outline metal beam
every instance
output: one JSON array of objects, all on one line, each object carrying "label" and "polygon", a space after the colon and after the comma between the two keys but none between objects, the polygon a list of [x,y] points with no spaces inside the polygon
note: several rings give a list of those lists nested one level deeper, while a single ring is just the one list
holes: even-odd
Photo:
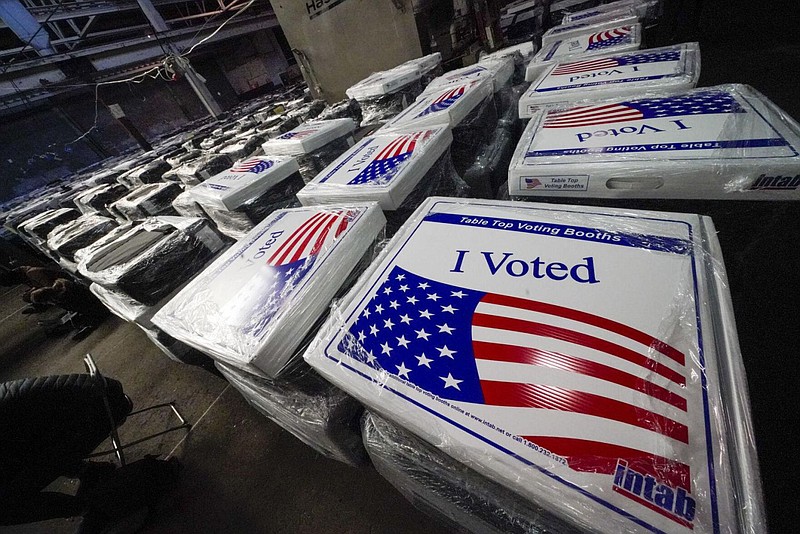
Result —
[{"label": "metal beam", "polygon": [[[25,43],[29,43],[40,56],[45,56],[52,55],[56,53],[51,44],[49,36],[47,32],[41,25],[18,0],[0,0],[0,17],[11,30]],[[51,7],[51,12],[56,8]]]}]

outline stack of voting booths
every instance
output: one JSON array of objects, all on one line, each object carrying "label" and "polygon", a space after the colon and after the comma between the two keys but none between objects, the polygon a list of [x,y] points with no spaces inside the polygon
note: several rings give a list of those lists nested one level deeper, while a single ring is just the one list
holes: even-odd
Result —
[{"label": "stack of voting booths", "polygon": [[373,257],[375,244],[381,235],[385,220],[378,205],[354,202],[320,207],[309,207],[278,210],[257,225],[160,309],[152,321],[166,333],[214,359],[219,370],[255,408],[323,455],[355,466],[364,462],[365,456],[359,428],[362,406],[351,397],[322,379],[301,358],[309,337],[315,334],[320,321],[325,319],[331,301],[351,284]]}]

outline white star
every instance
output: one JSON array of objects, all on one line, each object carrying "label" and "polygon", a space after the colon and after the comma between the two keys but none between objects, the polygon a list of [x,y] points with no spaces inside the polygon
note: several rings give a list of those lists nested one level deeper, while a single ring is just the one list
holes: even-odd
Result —
[{"label": "white star", "polygon": [[380,304],[375,307],[375,312],[379,314],[381,314],[383,310],[382,304],[381,306]]},{"label": "white star", "polygon": [[398,289],[403,292],[405,292],[409,290],[409,286],[404,284],[400,286],[399,287]]},{"label": "white star", "polygon": [[405,367],[404,362],[400,362],[402,363],[398,367],[398,365],[394,366],[396,367],[398,371],[398,375],[404,378],[409,379],[408,373],[412,370]]},{"label": "white star", "polygon": [[408,348],[409,341],[405,339],[404,335],[400,335],[402,336],[396,338],[398,342],[398,346],[403,346],[404,348]]},{"label": "white star", "polygon": [[392,291],[390,287],[386,287],[383,292],[386,295],[388,295],[392,293]]},{"label": "white star", "polygon": [[454,297],[461,298],[467,295],[463,292],[459,290],[460,291],[452,292],[451,291],[451,296]]},{"label": "white star", "polygon": [[388,342],[384,342],[386,343],[381,344],[382,354],[385,354],[390,355],[390,351],[395,350],[389,346]]},{"label": "white star", "polygon": [[443,333],[452,334],[452,333],[455,329],[451,327],[448,326],[446,322],[442,325],[436,325],[439,329],[439,333]]},{"label": "white star", "polygon": [[444,388],[452,387],[460,391],[459,384],[464,380],[459,380],[454,378],[450,372],[447,377],[438,377],[445,382]]},{"label": "white star", "polygon": [[430,285],[426,282],[425,282],[418,284],[418,286],[421,289],[427,289]]},{"label": "white star", "polygon": [[417,339],[421,338],[427,341],[429,336],[432,334],[427,333],[424,329],[416,330],[415,331],[417,335]]},{"label": "white star", "polygon": [[401,323],[410,324],[410,322],[413,320],[406,314],[404,314],[400,316]]},{"label": "white star", "polygon": [[457,352],[450,349],[445,345],[441,348],[437,348],[435,349],[439,351],[439,356],[442,357],[447,357],[451,359],[454,359],[453,355]]},{"label": "white star", "polygon": [[292,269],[287,270],[285,274],[286,277],[288,277],[294,272],[294,268],[290,268]]},{"label": "white star", "polygon": [[397,301],[391,301],[389,306],[393,309],[397,309],[400,306]]},{"label": "white star", "polygon": [[360,331],[358,334],[358,340],[359,342],[363,342],[366,338],[366,336],[363,331]]},{"label": "white star", "polygon": [[368,308],[365,308],[362,315],[364,316],[362,317],[368,318],[371,314],[371,313]]},{"label": "white star", "polygon": [[431,318],[433,314],[427,310],[424,310],[420,311],[420,316],[425,318],[430,319]]},{"label": "white star", "polygon": [[376,359],[376,358],[371,350],[367,354],[367,362],[368,364],[372,364]]},{"label": "white star", "polygon": [[432,300],[435,302],[440,298],[437,293],[432,293],[434,294],[429,294],[427,295],[427,299]]},{"label": "white star", "polygon": [[376,336],[377,336],[378,332],[378,328],[374,325],[371,325],[370,328],[370,334]]},{"label": "white star", "polygon": [[397,281],[401,281],[405,279],[405,275],[401,273],[396,278]]},{"label": "white star", "polygon": [[418,301],[418,299],[413,296],[411,296],[407,298],[407,303],[409,303],[413,305],[417,303]]},{"label": "white star", "polygon": [[423,353],[419,356],[415,356],[415,357],[418,361],[418,366],[423,366],[423,365],[429,368],[430,370],[430,364],[433,360],[426,357],[424,353]]},{"label": "white star", "polygon": [[389,329],[390,331],[394,325],[394,323],[390,320],[392,319],[388,319],[384,320],[384,327]]},{"label": "white star", "polygon": [[443,312],[447,312],[453,314],[453,313],[458,310],[451,305],[447,305],[449,306],[442,306],[442,310]]}]

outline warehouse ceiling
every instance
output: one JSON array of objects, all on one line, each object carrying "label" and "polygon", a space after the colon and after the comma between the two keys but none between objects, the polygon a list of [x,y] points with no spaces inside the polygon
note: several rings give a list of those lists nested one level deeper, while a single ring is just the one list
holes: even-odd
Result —
[{"label": "warehouse ceiling", "polygon": [[204,44],[276,26],[277,22],[268,0],[151,0],[167,25],[168,30],[157,32],[149,23],[136,0],[4,0],[0,5],[0,112],[16,111],[27,108],[53,95],[127,77],[145,71],[162,62],[167,54],[167,41],[184,54],[205,39]]}]

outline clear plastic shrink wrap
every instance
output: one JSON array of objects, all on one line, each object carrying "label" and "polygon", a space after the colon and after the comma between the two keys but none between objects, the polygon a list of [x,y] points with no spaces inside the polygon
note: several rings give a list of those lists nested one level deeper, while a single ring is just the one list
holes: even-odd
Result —
[{"label": "clear plastic shrink wrap", "polygon": [[199,351],[173,338],[164,332],[157,328],[146,328],[142,325],[138,325],[141,329],[154,345],[160,349],[168,358],[176,362],[191,365],[200,366],[208,369],[214,364],[209,358]]},{"label": "clear plastic shrink wrap", "polygon": [[362,121],[362,116],[360,107],[357,101],[348,98],[327,106],[317,117],[317,120],[329,120],[347,118],[352,119],[355,123],[360,125]]},{"label": "clear plastic shrink wrap", "polygon": [[377,471],[406,497],[414,506],[445,523],[456,532],[469,532],[485,534],[578,533],[578,529],[568,528],[559,520],[519,495],[470,469],[409,432],[370,412],[366,412],[362,420],[362,432],[364,445],[371,461]]},{"label": "clear plastic shrink wrap", "polygon": [[595,532],[759,532],[765,523],[744,369],[739,351],[725,271],[712,220],[696,215],[512,202],[430,198],[413,215],[334,310],[307,351],[304,359],[327,379],[375,411],[483,475],[508,488],[557,517],[569,527]]},{"label": "clear plastic shrink wrap", "polygon": [[136,185],[157,183],[161,178],[164,173],[171,169],[171,166],[162,158],[157,158],[148,163],[141,166],[132,171],[128,177],[132,184]]},{"label": "clear plastic shrink wrap", "polygon": [[331,120],[306,122],[292,130],[267,141],[262,147],[265,154],[278,156],[279,155],[292,156],[298,161],[299,171],[306,184],[354,144],[353,133],[356,127],[355,123],[352,119],[344,118]]},{"label": "clear plastic shrink wrap", "polygon": [[296,195],[304,205],[334,204],[352,202],[378,202],[386,214],[388,235],[392,235],[424,199],[431,195],[466,196],[468,187],[453,169],[449,149],[452,139],[452,133],[446,125],[427,128],[421,127],[387,131],[380,130],[374,134],[364,138],[319,174]]},{"label": "clear plastic shrink wrap", "polygon": [[382,128],[380,132],[406,129],[416,127],[446,125],[451,127],[453,140],[451,146],[452,161],[456,171],[460,176],[472,164],[478,151],[484,146],[497,126],[498,114],[493,96],[493,82],[488,78],[436,87],[423,93],[417,100]]},{"label": "clear plastic shrink wrap", "polygon": [[178,178],[186,185],[196,185],[203,181],[224,171],[232,166],[234,162],[228,155],[222,154],[206,154],[187,162],[175,169]]},{"label": "clear plastic shrink wrap", "polygon": [[622,15],[627,14],[633,14],[640,20],[649,26],[654,23],[661,14],[662,8],[662,4],[661,0],[622,0],[600,5],[593,8],[567,13],[563,18],[562,23],[567,24],[578,22],[590,22],[607,18],[617,18]]},{"label": "clear plastic shrink wrap", "polygon": [[638,50],[642,45],[641,24],[636,24],[622,25],[600,30],[591,30],[562,39],[558,39],[540,50],[529,63],[526,69],[525,80],[532,81],[557,62],[588,61],[594,56]]},{"label": "clear plastic shrink wrap", "polygon": [[172,207],[180,216],[187,217],[191,217],[210,218],[200,204],[196,201],[189,190],[185,190],[172,201]]},{"label": "clear plastic shrink wrap", "polygon": [[267,138],[266,134],[258,134],[254,132],[249,132],[248,134],[235,138],[223,147],[218,150],[218,154],[226,155],[235,161],[243,158],[247,158],[252,156],[261,154],[261,147]]},{"label": "clear plastic shrink wrap", "polygon": [[79,211],[69,208],[60,208],[43,212],[25,221],[19,226],[21,235],[33,241],[38,245],[44,246],[47,239],[48,234],[56,227],[76,219],[81,215]]},{"label": "clear plastic shrink wrap", "polygon": [[700,51],[697,43],[686,43],[659,48],[597,56],[587,59],[580,58],[566,62],[556,62],[541,71],[519,101],[519,117],[529,119],[540,107],[548,105],[563,105],[579,100],[607,99],[628,96],[639,96],[647,92],[676,93],[687,91],[694,88],[700,76]]},{"label": "clear plastic shrink wrap", "polygon": [[392,118],[408,106],[422,92],[421,73],[420,68],[415,65],[402,65],[389,70],[374,73],[346,90],[347,96],[358,101],[362,114],[361,126],[368,126],[382,123]]},{"label": "clear plastic shrink wrap", "polygon": [[513,57],[507,55],[498,57],[487,57],[480,60],[477,64],[447,72],[433,80],[425,89],[423,93],[432,93],[442,90],[446,87],[457,85],[463,85],[483,79],[491,79],[494,98],[498,113],[503,114],[508,104],[509,91],[512,85],[512,80],[515,70],[515,65]]},{"label": "clear plastic shrink wrap", "polygon": [[[570,40],[576,36],[585,34],[601,36],[605,39],[613,39],[618,38],[622,40],[624,36],[615,32],[616,29],[627,26],[632,26],[638,23],[638,18],[634,15],[627,15],[616,18],[605,18],[599,21],[583,22],[575,22],[552,27],[543,34],[541,51],[550,50],[551,46],[557,41]],[[613,45],[609,42],[608,46]]]},{"label": "clear plastic shrink wrap", "polygon": [[289,380],[268,380],[216,361],[217,368],[235,389],[257,410],[322,455],[355,466],[363,465],[367,458],[361,438],[359,421],[364,408],[354,399],[326,381],[306,366],[300,377]]},{"label": "clear plastic shrink wrap", "polygon": [[147,306],[153,306],[205,267],[208,261],[224,248],[226,242],[209,224],[207,220],[164,216],[147,219],[140,223],[113,232],[76,254],[79,272],[88,279],[109,289],[115,289]]},{"label": "clear plastic shrink wrap", "polygon": [[229,169],[188,190],[193,199],[200,204],[222,233],[234,239],[240,239],[275,210],[299,206],[296,194],[304,185],[297,162],[294,158],[282,156],[258,156],[237,163]]},{"label": "clear plastic shrink wrap", "polygon": [[122,185],[117,183],[111,184],[102,184],[88,190],[75,198],[74,202],[78,209],[84,214],[88,214],[97,213],[106,216],[114,216],[108,211],[108,206],[117,200],[129,193],[129,190]]},{"label": "clear plastic shrink wrap", "polygon": [[663,198],[749,200],[798,198],[800,179],[800,126],[764,96],[748,86],[726,85],[699,89],[679,94],[646,94],[636,98],[585,102],[570,108],[538,111],[530,120],[517,147],[509,169],[509,193],[512,197],[535,196],[562,196],[596,198]]},{"label": "clear plastic shrink wrap", "polygon": [[335,206],[287,209],[275,212],[229,249],[165,305],[153,318],[153,323],[173,337],[202,351],[216,360],[262,377],[274,379],[299,362],[296,350],[320,316],[326,312],[331,301],[384,227],[384,218],[378,205],[350,204]]},{"label": "clear plastic shrink wrap", "polygon": [[429,84],[434,79],[443,74],[443,69],[441,63],[441,53],[437,52],[425,56],[407,61],[398,66],[401,67],[412,67],[420,69],[420,81],[423,88]]},{"label": "clear plastic shrink wrap", "polygon": [[507,47],[485,55],[481,57],[481,61],[501,59],[508,57],[512,58],[514,62],[514,74],[512,80],[512,84],[523,83],[526,69],[539,47],[532,42],[527,41],[516,45]]},{"label": "clear plastic shrink wrap", "polygon": [[151,216],[175,214],[172,208],[172,200],[183,191],[181,186],[176,183],[158,183],[144,185],[135,189],[125,196],[109,205],[108,210],[122,221],[137,221]]},{"label": "clear plastic shrink wrap", "polygon": [[558,24],[562,24],[566,15],[571,12],[585,10],[596,6],[601,2],[598,0],[552,0],[549,5],[550,24],[554,25]]},{"label": "clear plastic shrink wrap", "polygon": [[94,214],[83,216],[54,228],[47,236],[47,247],[60,256],[72,262],[75,252],[90,245],[108,233],[118,225],[114,219]]}]

